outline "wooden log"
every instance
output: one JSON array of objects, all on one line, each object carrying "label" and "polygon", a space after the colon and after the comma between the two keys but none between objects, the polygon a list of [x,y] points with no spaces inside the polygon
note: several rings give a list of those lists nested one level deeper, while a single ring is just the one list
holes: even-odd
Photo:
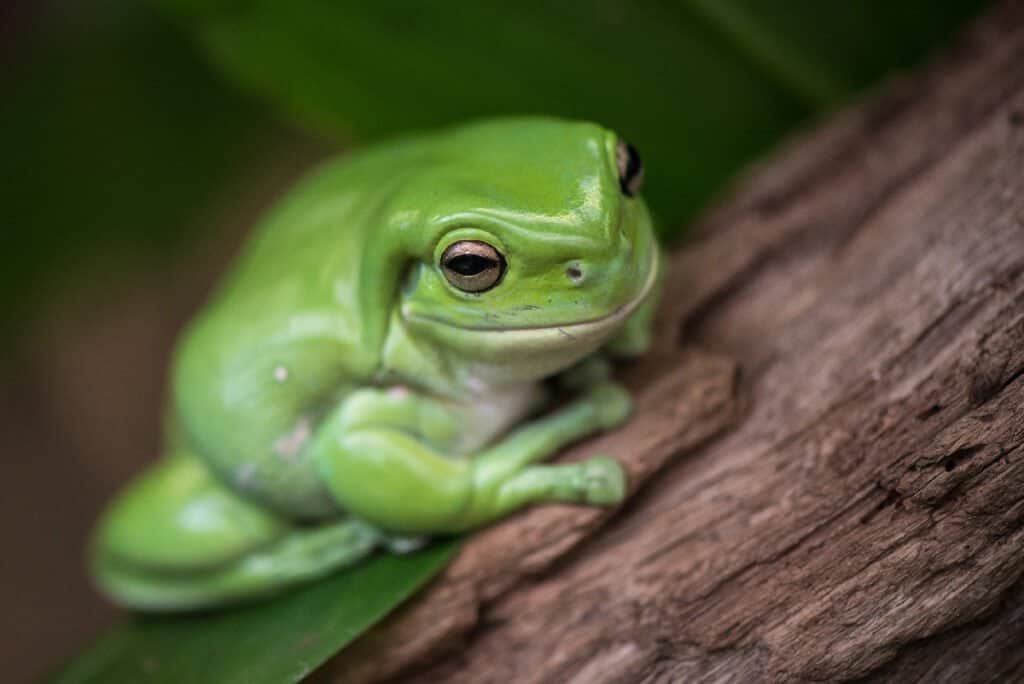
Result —
[{"label": "wooden log", "polygon": [[568,506],[535,509],[475,535],[455,564],[424,593],[331,662],[318,676],[325,681],[372,682],[400,676],[406,682],[844,681],[955,682],[1024,681],[1024,96],[1024,2],[1004,2],[930,65],[830,119],[761,165],[673,256],[654,353],[622,373],[639,398],[637,415],[626,427],[569,452],[568,459],[604,452],[621,457],[632,479],[631,499],[614,514]]}]

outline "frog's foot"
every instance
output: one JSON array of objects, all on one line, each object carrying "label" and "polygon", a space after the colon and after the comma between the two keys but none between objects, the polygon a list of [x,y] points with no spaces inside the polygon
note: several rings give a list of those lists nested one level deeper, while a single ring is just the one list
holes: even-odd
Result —
[{"label": "frog's foot", "polygon": [[580,464],[580,477],[582,481],[579,486],[584,502],[593,505],[605,506],[618,504],[624,499],[626,492],[626,479],[622,466],[612,458],[606,457],[596,457]]},{"label": "frog's foot", "polygon": [[149,610],[188,610],[235,602],[272,593],[353,563],[370,553],[380,543],[380,533],[367,524],[349,518],[309,527],[296,527],[238,497],[218,483],[195,458],[178,456],[162,460],[115,501],[104,517],[94,543],[93,568],[98,585],[122,605]]},{"label": "frog's foot", "polygon": [[502,517],[527,505],[538,503],[576,503],[600,506],[611,506],[620,503],[626,495],[626,479],[621,465],[612,458],[598,457],[577,463],[530,466],[501,484],[493,494],[479,497],[466,518],[467,527],[473,527]]},{"label": "frog's foot", "polygon": [[597,422],[601,428],[608,429],[620,425],[627,419],[632,411],[633,402],[627,390],[618,383],[609,381],[601,383],[591,388],[587,393],[587,400],[593,403],[597,412]]}]

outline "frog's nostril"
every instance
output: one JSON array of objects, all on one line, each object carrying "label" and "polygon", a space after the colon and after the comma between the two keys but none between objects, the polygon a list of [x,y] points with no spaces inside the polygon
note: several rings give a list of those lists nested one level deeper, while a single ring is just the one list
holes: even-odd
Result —
[{"label": "frog's nostril", "polygon": [[574,264],[566,267],[566,274],[568,278],[576,284],[579,284],[583,281],[584,273],[582,269],[579,265]]}]

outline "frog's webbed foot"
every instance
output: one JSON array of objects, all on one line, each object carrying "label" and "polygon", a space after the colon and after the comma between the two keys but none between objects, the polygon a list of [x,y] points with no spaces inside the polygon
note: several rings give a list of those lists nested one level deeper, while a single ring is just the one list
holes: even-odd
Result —
[{"label": "frog's webbed foot", "polygon": [[496,518],[532,503],[543,502],[579,503],[600,506],[608,506],[620,503],[626,494],[626,477],[620,464],[610,457],[595,457],[578,463],[531,466],[524,469],[497,486],[491,497],[482,499],[474,516],[487,520]]},{"label": "frog's webbed foot", "polygon": [[597,415],[597,422],[601,429],[610,429],[625,422],[632,411],[633,401],[627,390],[617,382],[606,382],[593,386],[588,393],[587,400],[595,404]]},{"label": "frog's webbed foot", "polygon": [[620,464],[610,457],[595,457],[582,463],[580,489],[583,493],[586,503],[594,505],[613,505],[622,501],[625,496],[627,484],[624,472]]}]

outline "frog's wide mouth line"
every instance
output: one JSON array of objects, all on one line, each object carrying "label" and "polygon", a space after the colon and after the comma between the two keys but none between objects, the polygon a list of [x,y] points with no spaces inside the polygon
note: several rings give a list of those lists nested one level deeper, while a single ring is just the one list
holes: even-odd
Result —
[{"label": "frog's wide mouth line", "polygon": [[603,316],[587,320],[539,326],[505,327],[501,328],[460,325],[444,319],[428,315],[418,314],[404,314],[405,319],[427,322],[466,332],[500,335],[509,335],[517,333],[547,333],[552,332],[564,337],[573,338],[580,334],[614,325],[624,320],[637,310],[650,294],[657,280],[659,268],[658,249],[652,249],[650,257],[650,263],[645,281],[639,293],[629,301]]}]

